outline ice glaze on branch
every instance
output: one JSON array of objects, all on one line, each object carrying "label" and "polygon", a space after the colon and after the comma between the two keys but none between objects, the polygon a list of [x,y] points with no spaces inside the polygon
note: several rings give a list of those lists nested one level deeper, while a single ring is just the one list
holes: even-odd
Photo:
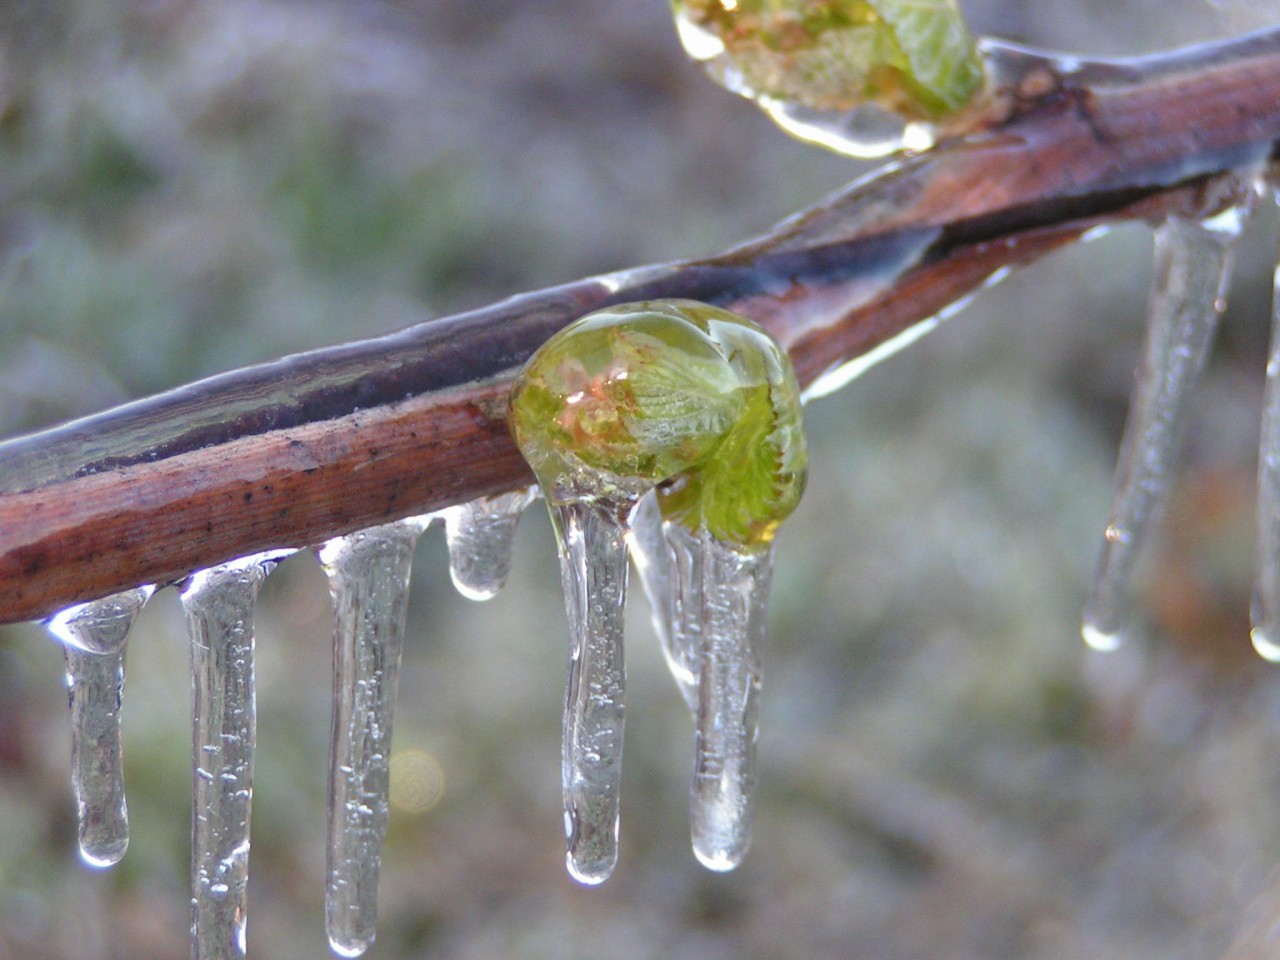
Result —
[{"label": "ice glaze on branch", "polygon": [[348,532],[515,488],[531,479],[511,440],[505,416],[511,376],[550,334],[585,313],[614,303],[659,298],[693,298],[734,310],[764,325],[790,353],[802,386],[865,354],[967,294],[998,269],[1029,262],[1100,224],[1213,209],[1218,178],[1232,170],[1269,161],[1280,138],[1280,29],[1136,61],[1079,62],[1008,49],[1000,116],[987,128],[892,165],[749,242],[716,257],[625,271],[541,291],[367,341],[314,351],[218,376],[0,446],[0,623],[41,617],[65,606],[143,583],[168,583],[209,565],[276,547],[307,545]]}]

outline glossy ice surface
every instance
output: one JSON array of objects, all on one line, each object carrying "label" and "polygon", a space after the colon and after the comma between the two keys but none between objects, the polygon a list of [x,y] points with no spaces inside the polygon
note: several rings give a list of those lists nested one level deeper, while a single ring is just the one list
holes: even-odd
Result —
[{"label": "glossy ice surface", "polygon": [[790,134],[856,156],[876,156],[903,148],[924,149],[933,143],[929,125],[966,107],[984,83],[983,60],[954,0],[674,0],[677,30],[689,56],[703,63],[710,75],[726,88],[753,99]]},{"label": "glossy ice surface", "polygon": [[582,495],[605,500],[636,498],[657,485],[661,513],[693,530],[705,527],[715,536],[728,542],[768,542],[799,500],[807,468],[798,387],[785,355],[760,327],[727,311],[690,301],[655,301],[616,306],[590,315],[566,328],[535,354],[512,390],[512,420],[518,443],[552,505]]}]

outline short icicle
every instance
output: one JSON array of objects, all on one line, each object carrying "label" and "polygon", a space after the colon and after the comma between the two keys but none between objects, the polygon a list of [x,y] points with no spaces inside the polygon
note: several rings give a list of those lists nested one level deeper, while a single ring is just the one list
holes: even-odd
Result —
[{"label": "short icicle", "polygon": [[229,960],[246,957],[247,891],[256,724],[253,608],[261,584],[283,554],[273,553],[237,560],[193,574],[179,591],[190,637],[193,701],[193,743],[192,960]]},{"label": "short icicle", "polygon": [[492,598],[504,585],[510,569],[515,534],[521,515],[538,496],[537,486],[513,492],[479,499],[444,511],[447,544],[449,550],[451,579],[458,591],[470,599],[481,601]]},{"label": "short icicle", "polygon": [[[1272,336],[1266,372],[1258,467],[1257,572],[1251,612],[1252,625],[1251,636],[1253,646],[1260,656],[1271,662],[1280,662],[1280,266],[1274,278]],[[1280,193],[1273,188],[1273,199],[1280,203]]]},{"label": "short icicle", "polygon": [[121,860],[128,846],[129,834],[126,797],[123,780],[123,757],[120,724],[125,668],[126,639],[134,621],[155,588],[144,586],[64,610],[46,622],[46,627],[64,646],[72,727],[72,782],[78,810],[80,857],[92,867],[107,867]]},{"label": "short icicle", "polygon": [[343,957],[360,956],[373,943],[376,932],[378,880],[388,820],[389,762],[398,677],[404,641],[412,560],[416,543],[432,519],[420,516],[330,540],[317,550],[327,578],[334,609],[333,685],[334,694],[328,808],[326,928],[332,950]]},{"label": "short icicle", "polygon": [[1155,261],[1143,356],[1118,459],[1114,499],[1105,530],[1101,555],[1083,619],[1082,636],[1091,647],[1102,651],[1115,649],[1120,644],[1127,615],[1127,595],[1139,545],[1167,496],[1191,392],[1202,369],[1225,304],[1233,248],[1241,230],[1248,204],[1241,204],[1203,221],[1173,216],[1156,228]]},{"label": "short icicle", "polygon": [[591,886],[609,878],[617,862],[621,769],[624,728],[625,682],[623,619],[627,585],[626,510],[588,499],[573,499],[552,507],[551,513],[560,555],[563,587],[570,637],[570,659],[563,728],[562,773],[568,870],[575,879]]}]

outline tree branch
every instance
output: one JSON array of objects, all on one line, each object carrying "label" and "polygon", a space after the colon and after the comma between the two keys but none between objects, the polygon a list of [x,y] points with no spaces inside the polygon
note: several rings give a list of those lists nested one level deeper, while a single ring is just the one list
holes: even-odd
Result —
[{"label": "tree branch", "polygon": [[142,583],[170,583],[201,567],[275,547],[298,547],[399,517],[423,513],[532,482],[506,430],[506,402],[511,379],[532,351],[565,323],[608,304],[661,297],[688,297],[727,307],[763,323],[789,351],[804,386],[884,345],[977,288],[998,271],[1027,263],[1097,227],[1126,220],[1213,213],[1239,183],[1232,173],[1269,163],[1280,135],[1280,29],[1144,60],[1078,63],[1007,48],[1004,59],[1013,65],[994,97],[1000,113],[986,128],[891,165],[756,239],[710,258],[624,271],[529,294],[372,340],[320,350],[221,375],[38,434],[0,444],[0,623],[45,616],[67,605]]}]

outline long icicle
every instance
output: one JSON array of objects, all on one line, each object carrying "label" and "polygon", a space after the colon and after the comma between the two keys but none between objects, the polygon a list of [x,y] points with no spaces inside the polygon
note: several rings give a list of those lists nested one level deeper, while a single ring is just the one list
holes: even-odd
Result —
[{"label": "long icicle", "polygon": [[1204,221],[1171,216],[1156,229],[1154,274],[1148,308],[1144,352],[1118,461],[1114,496],[1093,587],[1085,609],[1081,634],[1090,646],[1099,650],[1114,650],[1121,641],[1127,613],[1127,594],[1139,545],[1167,495],[1190,396],[1209,351],[1225,302],[1234,244],[1241,230],[1247,206],[1240,204]]},{"label": "long icicle", "polygon": [[663,521],[652,498],[645,498],[633,515],[630,546],[654,610],[654,622],[670,669],[692,712],[695,727],[693,772],[690,795],[691,838],[696,857],[711,870],[726,871],[738,866],[747,850],[754,818],[759,695],[762,683],[767,601],[772,569],[772,545],[744,546],[722,542],[704,530],[695,532],[678,523]]},{"label": "long icicle", "polygon": [[190,640],[193,702],[193,741],[192,960],[229,960],[245,957],[251,802],[256,731],[253,608],[260,586],[280,555],[272,553],[238,560],[193,574],[180,592]]},{"label": "long icicle", "polygon": [[568,871],[582,884],[599,884],[609,877],[616,864],[624,716],[625,673],[623,635],[623,618],[627,581],[626,512],[620,506],[576,499],[551,508],[560,555],[563,588],[570,633],[570,661],[563,730],[562,774]]},{"label": "long icicle", "polygon": [[48,621],[46,627],[64,646],[72,732],[71,754],[72,782],[78,810],[80,854],[85,863],[95,867],[108,867],[122,859],[129,842],[127,805],[123,777],[123,755],[120,726],[125,670],[126,639],[134,621],[155,587],[145,586],[63,610]]},{"label": "long icicle", "polygon": [[388,822],[389,761],[398,678],[405,633],[411,567],[415,545],[432,520],[420,516],[327,541],[318,552],[327,577],[334,608],[333,688],[334,698],[329,772],[326,927],[331,948],[340,955],[351,957],[362,955],[375,940],[381,855]]},{"label": "long icicle", "polygon": [[[1280,662],[1280,265],[1274,274],[1272,335],[1266,373],[1258,463],[1257,572],[1251,612],[1252,625],[1251,638],[1255,651],[1270,662]],[[1273,186],[1272,199],[1280,206],[1280,191]]]},{"label": "long icicle", "polygon": [[[748,850],[754,818],[759,697],[762,681],[767,599],[772,569],[772,545],[743,546],[720,541],[708,533],[690,534],[680,524],[669,523],[666,530],[676,552],[701,553],[695,573],[700,574],[699,607],[687,610],[685,618],[698,621],[696,631],[687,626],[686,633],[698,636],[698,705],[695,714],[695,751],[690,802],[692,846],[699,861],[712,870],[725,871],[737,867]],[[679,542],[697,539],[697,545]]]}]

